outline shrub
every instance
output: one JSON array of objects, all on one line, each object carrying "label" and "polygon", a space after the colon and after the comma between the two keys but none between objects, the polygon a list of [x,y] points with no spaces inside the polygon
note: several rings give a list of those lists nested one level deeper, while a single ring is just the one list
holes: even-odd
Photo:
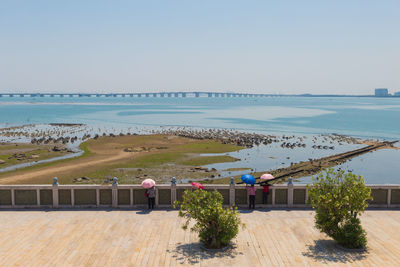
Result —
[{"label": "shrub", "polygon": [[195,191],[186,190],[183,196],[183,202],[175,201],[174,207],[180,207],[179,216],[187,219],[182,229],[187,229],[190,222],[193,218],[196,222],[191,230],[199,233],[200,241],[208,248],[221,248],[228,245],[233,238],[237,236],[241,223],[240,217],[236,207],[223,208],[223,199],[221,194],[217,191],[210,192],[203,190],[193,190]]},{"label": "shrub", "polygon": [[367,241],[366,237],[366,233],[362,227],[359,218],[358,218],[351,216],[350,218],[346,219],[342,226],[340,227],[335,239],[338,243],[344,247],[349,248],[364,248],[366,245]]},{"label": "shrub", "polygon": [[345,173],[343,170],[335,172],[332,168],[320,173],[317,177],[313,177],[313,184],[308,186],[309,199],[313,208],[316,210],[315,217],[315,222],[316,228],[325,233],[336,241],[341,245],[348,248],[364,248],[367,242],[366,235],[357,216],[363,212],[368,205],[367,201],[371,199],[371,190],[366,186],[363,178],[349,172]]}]

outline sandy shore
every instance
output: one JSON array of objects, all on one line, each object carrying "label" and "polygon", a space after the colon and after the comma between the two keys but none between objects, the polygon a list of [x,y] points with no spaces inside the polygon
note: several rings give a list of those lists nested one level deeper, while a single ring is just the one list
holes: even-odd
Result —
[{"label": "sandy shore", "polygon": [[198,140],[184,137],[160,135],[132,135],[128,136],[102,137],[96,139],[92,139],[82,144],[82,148],[86,150],[85,154],[79,158],[64,160],[47,164],[34,166],[6,173],[0,175],[0,184],[22,184],[51,183],[53,177],[58,177],[61,183],[75,183],[79,177],[86,177],[85,182],[94,183],[102,183],[114,176],[119,177],[121,183],[138,183],[146,177],[151,177],[159,181],[162,176],[169,178],[175,175],[186,175],[196,178],[212,175],[217,176],[216,170],[199,169],[198,165],[216,162],[231,161],[236,160],[228,156],[200,157],[201,153],[217,153],[234,151],[242,148],[241,147],[210,140]]}]

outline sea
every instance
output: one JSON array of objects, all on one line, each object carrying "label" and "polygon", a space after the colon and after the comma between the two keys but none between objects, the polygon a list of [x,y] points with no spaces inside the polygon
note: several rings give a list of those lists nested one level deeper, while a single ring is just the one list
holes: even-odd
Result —
[{"label": "sea", "polygon": [[[319,97],[285,96],[263,97],[185,97],[113,97],[0,97],[0,128],[27,125],[45,125],[51,123],[78,123],[105,133],[124,131],[148,132],[165,128],[226,129],[244,132],[291,136],[289,135],[312,137],[327,134],[340,134],[365,139],[374,139],[394,141],[400,140],[400,98],[350,97]],[[238,167],[246,167],[259,171],[266,171],[290,165],[291,163],[332,154],[332,151],[315,151],[308,146],[304,149],[298,148],[293,150],[283,149],[278,144],[266,146],[262,145],[229,154],[240,159],[240,162],[209,165],[222,171],[225,177],[245,172],[224,172],[227,168]],[[362,175],[368,184],[400,184],[400,150],[386,149],[362,155],[337,167]],[[341,146],[337,144],[334,154],[360,147],[360,145],[350,144]],[[311,177],[304,177],[296,182],[305,183],[311,182]]]}]

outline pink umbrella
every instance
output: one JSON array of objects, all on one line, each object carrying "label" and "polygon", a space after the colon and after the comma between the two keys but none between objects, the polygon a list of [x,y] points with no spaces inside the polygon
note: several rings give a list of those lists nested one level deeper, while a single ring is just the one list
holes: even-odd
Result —
[{"label": "pink umbrella", "polygon": [[263,180],[271,180],[275,178],[273,175],[269,174],[265,174],[261,175],[260,179]]},{"label": "pink umbrella", "polygon": [[151,179],[144,179],[146,180],[142,181],[141,186],[146,189],[151,188],[155,186],[155,181]]},{"label": "pink umbrella", "polygon": [[204,189],[204,185],[201,184],[196,182],[192,182],[191,185],[196,188],[200,189]]}]

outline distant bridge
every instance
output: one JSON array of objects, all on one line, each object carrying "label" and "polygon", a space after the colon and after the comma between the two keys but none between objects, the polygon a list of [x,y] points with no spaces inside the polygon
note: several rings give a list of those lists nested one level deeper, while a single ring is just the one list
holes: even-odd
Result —
[{"label": "distant bridge", "polygon": [[112,97],[134,97],[139,98],[143,97],[147,98],[152,97],[152,98],[159,97],[172,97],[176,98],[181,97],[185,98],[186,97],[217,97],[215,98],[224,97],[230,98],[239,97],[268,97],[287,96],[291,95],[271,94],[261,94],[239,93],[232,93],[210,92],[157,92],[155,93],[0,93],[0,97],[64,97],[91,97],[96,98],[105,97],[103,98]]}]

